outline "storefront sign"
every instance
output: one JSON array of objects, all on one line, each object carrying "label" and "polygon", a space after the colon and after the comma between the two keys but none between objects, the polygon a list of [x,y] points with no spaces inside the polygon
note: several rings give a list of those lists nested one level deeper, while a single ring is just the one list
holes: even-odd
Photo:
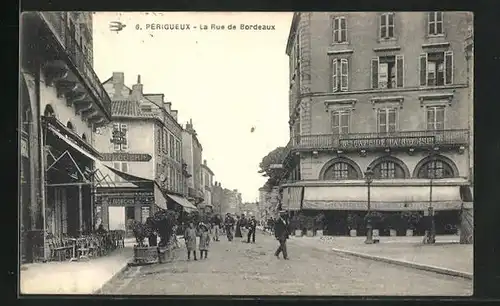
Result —
[{"label": "storefront sign", "polygon": [[[145,204],[147,205],[153,203],[154,199],[154,196],[152,192],[138,192],[134,193],[128,193],[112,195],[108,194],[108,204],[111,206],[127,206],[139,204]],[[103,196],[102,195],[97,197],[98,199]]]},{"label": "storefront sign", "polygon": [[102,153],[103,161],[119,161],[140,162],[146,162],[150,161],[153,157],[149,154],[131,153]]},{"label": "storefront sign", "polygon": [[29,158],[29,143],[27,139],[23,137],[21,137],[20,147],[21,153],[22,156],[25,157]]},{"label": "storefront sign", "polygon": [[435,140],[434,136],[423,136],[419,137],[399,137],[377,138],[350,139],[340,139],[340,147],[345,148],[358,148],[381,147],[385,147],[389,148],[394,147],[415,147],[434,144]]}]

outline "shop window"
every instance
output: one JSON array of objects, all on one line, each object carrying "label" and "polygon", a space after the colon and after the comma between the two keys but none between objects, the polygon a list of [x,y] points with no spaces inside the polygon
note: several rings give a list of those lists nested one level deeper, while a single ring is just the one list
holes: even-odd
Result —
[{"label": "shop window", "polygon": [[348,65],[348,61],[345,57],[341,59],[334,59],[332,65],[332,91],[335,92],[344,91],[348,91],[348,80],[349,74]]},{"label": "shop window", "polygon": [[325,173],[324,178],[326,180],[338,180],[357,179],[358,177],[357,173],[353,166],[345,162],[338,162],[329,167]]},{"label": "shop window", "polygon": [[346,18],[344,17],[337,17],[333,19],[333,29],[334,27],[333,34],[333,39],[334,43],[342,43],[347,42],[347,35]]},{"label": "shop window", "polygon": [[445,107],[443,106],[430,106],[428,107],[427,108],[427,130],[434,131],[440,131],[444,129],[444,117]]},{"label": "shop window", "polygon": [[372,88],[378,88],[382,89],[402,87],[404,86],[404,59],[402,55],[397,55],[395,56],[391,56],[379,57],[372,59],[371,72],[371,82]]},{"label": "shop window", "polygon": [[418,174],[418,178],[427,178],[425,179],[434,178],[451,178],[455,176],[452,167],[446,162],[442,160],[436,159],[437,160],[432,160],[425,163],[419,170]]},{"label": "shop window", "polygon": [[397,119],[397,112],[396,108],[379,108],[381,109],[377,109],[377,120],[378,132],[381,133],[392,133],[396,131]]},{"label": "shop window", "polygon": [[428,34],[431,36],[436,35],[440,35],[444,34],[443,27],[443,12],[429,12],[428,15]]},{"label": "shop window", "polygon": [[349,132],[350,110],[338,110],[332,112],[332,126],[333,134],[338,135],[350,133]]},{"label": "shop window", "polygon": [[419,63],[420,69],[420,86],[436,86],[451,85],[453,82],[453,51],[447,51],[445,52],[441,52],[425,53],[420,55],[420,59]]},{"label": "shop window", "polygon": [[380,16],[380,37],[383,39],[387,39],[394,38],[394,13],[385,13]]}]

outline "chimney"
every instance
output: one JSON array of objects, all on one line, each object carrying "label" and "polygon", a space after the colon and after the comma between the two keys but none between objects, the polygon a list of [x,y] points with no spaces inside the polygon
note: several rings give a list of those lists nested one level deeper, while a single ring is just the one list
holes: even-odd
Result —
[{"label": "chimney", "polygon": [[116,100],[117,99],[121,99],[125,98],[122,94],[124,86],[124,73],[122,72],[113,72],[112,77],[112,81],[114,92],[112,97],[111,98]]},{"label": "chimney", "polygon": [[205,160],[207,159],[203,160],[203,163],[206,167],[207,165],[207,160]]},{"label": "chimney", "polygon": [[132,91],[131,98],[137,101],[138,101],[142,98],[143,94],[143,84],[141,84],[141,78],[138,74],[137,83],[132,86]]},{"label": "chimney", "polygon": [[170,114],[171,114],[175,121],[177,121],[177,117],[178,111],[176,110],[171,110]]},{"label": "chimney", "polygon": [[166,111],[170,114],[171,110],[171,102],[163,102],[163,105]]}]

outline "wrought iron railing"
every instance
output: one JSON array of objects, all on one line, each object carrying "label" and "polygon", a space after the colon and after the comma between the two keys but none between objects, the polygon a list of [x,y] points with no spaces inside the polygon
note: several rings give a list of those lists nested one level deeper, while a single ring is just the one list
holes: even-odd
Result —
[{"label": "wrought iron railing", "polygon": [[289,155],[291,151],[310,150],[346,150],[388,148],[411,148],[426,147],[434,145],[467,145],[469,142],[467,129],[457,129],[455,130],[427,131],[405,131],[389,133],[352,133],[341,135],[328,134],[314,135],[302,135],[291,138],[285,149],[285,157]]},{"label": "wrought iron railing", "polygon": [[92,93],[98,100],[96,103],[101,105],[103,110],[107,113],[108,116],[111,116],[111,100],[101,83],[92,66],[88,61],[86,56],[77,42],[75,37],[71,36],[66,18],[65,12],[40,12],[43,19],[52,31],[57,40],[66,51],[73,65],[79,73]]}]

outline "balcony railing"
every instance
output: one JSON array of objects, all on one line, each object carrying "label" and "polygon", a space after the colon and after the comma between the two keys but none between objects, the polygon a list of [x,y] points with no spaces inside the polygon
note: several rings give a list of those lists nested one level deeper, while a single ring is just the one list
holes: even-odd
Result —
[{"label": "balcony railing", "polygon": [[319,135],[305,135],[293,137],[286,146],[285,151],[285,157],[292,151],[316,150],[320,151],[329,150],[351,150],[374,149],[397,148],[412,148],[427,147],[435,145],[439,146],[464,145],[468,145],[468,130],[464,129],[458,130],[422,131],[405,131],[390,133],[353,133],[342,135],[325,134]]},{"label": "balcony railing", "polygon": [[75,37],[71,36],[68,24],[66,20],[65,12],[40,12],[42,18],[49,27],[62,47],[65,49],[72,64],[80,74],[93,96],[97,98],[96,102],[106,114],[109,118],[111,115],[111,100],[101,83],[92,66],[88,61],[86,56],[77,42]]}]

